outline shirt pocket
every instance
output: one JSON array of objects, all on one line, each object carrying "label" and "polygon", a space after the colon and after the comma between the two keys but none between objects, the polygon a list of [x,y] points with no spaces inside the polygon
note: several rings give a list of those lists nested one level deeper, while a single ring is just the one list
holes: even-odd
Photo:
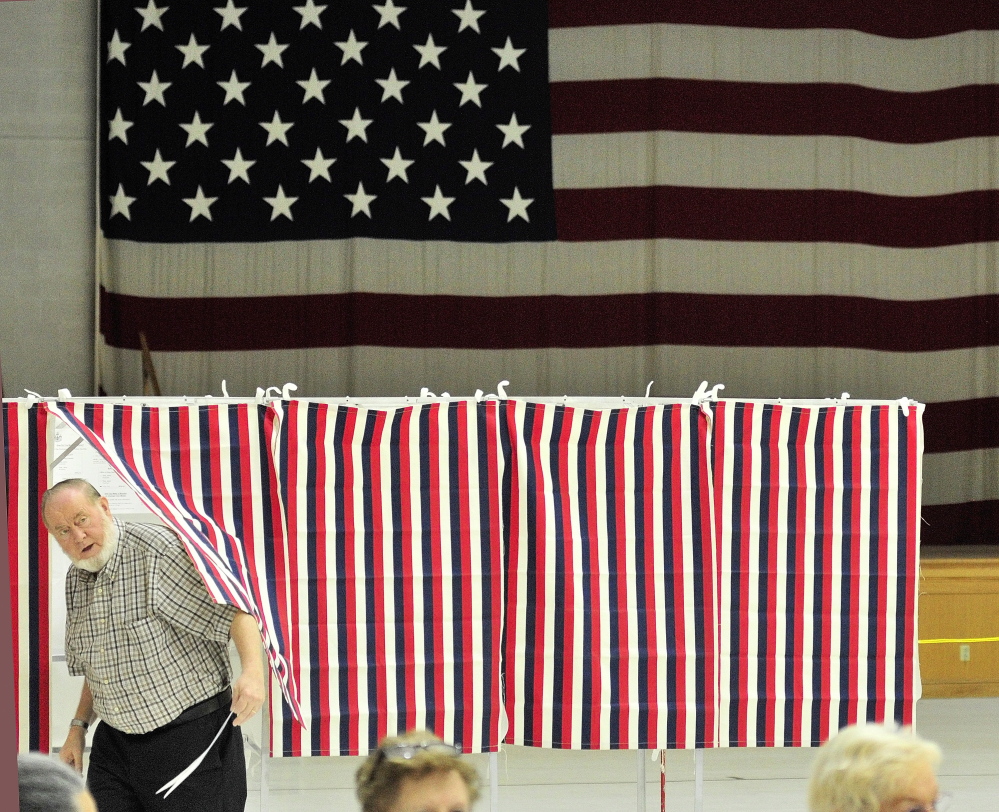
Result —
[{"label": "shirt pocket", "polygon": [[126,625],[124,629],[123,642],[129,661],[134,664],[143,663],[151,670],[164,665],[164,659],[168,657],[173,633],[168,624],[153,615]]}]

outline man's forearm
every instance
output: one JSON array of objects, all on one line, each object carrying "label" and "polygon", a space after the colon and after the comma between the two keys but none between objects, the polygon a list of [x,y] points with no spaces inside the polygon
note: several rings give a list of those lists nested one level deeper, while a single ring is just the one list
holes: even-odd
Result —
[{"label": "man's forearm", "polygon": [[262,676],[264,672],[264,666],[261,639],[255,620],[249,614],[239,611],[233,619],[230,629],[230,635],[235,645],[243,673],[251,672]]},{"label": "man's forearm", "polygon": [[238,612],[232,622],[230,633],[231,638],[235,644],[240,661],[242,672],[233,685],[233,696],[231,709],[236,715],[233,725],[241,725],[259,711],[265,699],[264,664],[260,637],[255,620],[246,613]]},{"label": "man's forearm", "polygon": [[92,693],[88,683],[85,678],[79,702],[74,718],[84,721],[89,725],[93,723],[96,719],[96,714],[93,709],[94,705]]}]

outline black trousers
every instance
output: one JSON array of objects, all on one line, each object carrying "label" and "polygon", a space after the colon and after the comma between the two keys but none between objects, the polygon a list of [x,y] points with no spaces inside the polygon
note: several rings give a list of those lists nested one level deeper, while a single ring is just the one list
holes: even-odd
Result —
[{"label": "black trousers", "polygon": [[247,790],[242,732],[229,721],[225,730],[198,768],[166,800],[155,792],[183,770],[206,749],[230,712],[227,704],[212,713],[190,721],[171,724],[144,734],[127,734],[101,722],[94,732],[86,784],[95,798],[99,812],[166,812],[171,810],[197,812],[244,812]]}]

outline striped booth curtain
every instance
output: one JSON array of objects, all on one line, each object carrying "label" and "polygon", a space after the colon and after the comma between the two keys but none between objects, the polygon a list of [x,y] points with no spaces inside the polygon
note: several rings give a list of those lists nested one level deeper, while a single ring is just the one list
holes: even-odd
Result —
[{"label": "striped booth curtain", "polygon": [[911,721],[919,689],[916,616],[923,406],[909,403],[654,402],[611,408],[587,408],[579,402],[437,399],[379,408],[323,401],[155,406],[90,402],[3,404],[20,748],[48,749],[49,640],[48,543],[37,502],[48,481],[47,419],[56,414],[97,449],[161,519],[178,530],[215,599],[250,610],[261,624],[273,670],[283,690],[271,692],[271,753],[282,756],[364,754],[386,735],[425,726],[473,753],[495,751],[503,743],[574,749],[817,745],[839,726],[860,719]]},{"label": "striped booth curtain", "polygon": [[719,740],[726,746],[817,746],[843,725],[864,720],[911,722],[919,688],[916,646],[916,608],[922,439],[922,405],[800,405],[759,402],[720,401],[714,405],[713,471],[721,634],[719,657]]},{"label": "striped booth curtain", "polygon": [[697,407],[687,404],[596,410],[550,404],[507,401],[504,407],[509,502],[507,527],[508,561],[504,674],[510,727],[507,743],[566,748],[685,748],[715,745],[715,607],[709,466],[709,417]]},{"label": "striped booth curtain", "polygon": [[374,749],[381,737],[417,727],[430,729],[469,752],[497,751],[506,727],[499,681],[503,594],[501,492],[503,461],[498,434],[498,403],[465,400],[378,410],[323,402],[293,401],[284,404],[277,447],[280,492],[287,509],[292,593],[291,608],[292,655],[307,727],[293,724],[285,708],[272,699],[272,752],[282,755],[357,755]]},{"label": "striped booth curtain", "polygon": [[48,751],[50,746],[50,652],[49,535],[40,519],[40,496],[49,487],[47,457],[48,451],[47,414],[43,406],[22,401],[3,402],[3,431],[6,471],[8,554],[11,600],[15,703],[18,752]]}]

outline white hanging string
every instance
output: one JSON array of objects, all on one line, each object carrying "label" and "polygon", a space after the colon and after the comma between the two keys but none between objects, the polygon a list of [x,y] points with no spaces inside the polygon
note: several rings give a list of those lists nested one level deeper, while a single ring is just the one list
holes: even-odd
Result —
[{"label": "white hanging string", "polygon": [[217,741],[235,714],[231,711],[222,724],[212,741],[208,746],[189,766],[159,789],[156,794],[164,793],[162,798],[166,798],[192,774],[203,761]]}]

